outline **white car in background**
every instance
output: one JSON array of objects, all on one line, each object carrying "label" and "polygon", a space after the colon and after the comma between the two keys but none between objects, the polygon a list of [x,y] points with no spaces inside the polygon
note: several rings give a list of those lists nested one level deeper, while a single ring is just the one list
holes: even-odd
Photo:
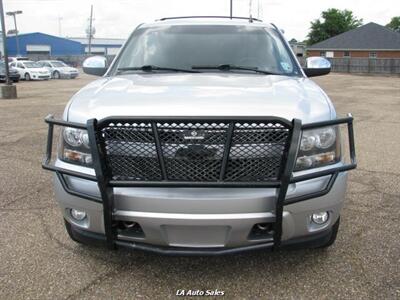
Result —
[{"label": "white car in background", "polygon": [[55,79],[66,78],[72,79],[76,78],[79,74],[78,70],[75,68],[69,66],[63,62],[62,61],[54,60],[41,60],[43,61],[38,61],[39,64],[46,69],[51,72],[51,76]]},{"label": "white car in background", "polygon": [[36,62],[32,61],[15,61],[9,64],[9,65],[16,70],[17,70],[21,77],[21,79],[25,79],[26,81],[35,80],[49,80],[51,77],[51,73],[46,69]]},{"label": "white car in background", "polygon": [[9,63],[17,61],[27,61],[31,60],[27,57],[18,56],[16,57],[8,57],[8,61]]}]

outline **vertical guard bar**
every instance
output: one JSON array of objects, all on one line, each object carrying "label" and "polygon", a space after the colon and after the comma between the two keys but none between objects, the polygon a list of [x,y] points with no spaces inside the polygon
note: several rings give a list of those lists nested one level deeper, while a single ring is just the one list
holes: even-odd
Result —
[{"label": "vertical guard bar", "polygon": [[87,121],[87,128],[89,137],[89,141],[92,154],[93,166],[95,170],[96,177],[102,200],[103,206],[104,226],[106,238],[107,246],[111,249],[115,249],[115,237],[116,235],[113,226],[112,216],[113,210],[113,202],[114,198],[113,193],[113,189],[109,185],[109,174],[106,173],[106,161],[104,155],[104,150],[101,145],[98,136],[97,119],[91,119]]},{"label": "vertical guard bar", "polygon": [[276,202],[275,216],[274,231],[273,240],[274,238],[274,251],[281,245],[282,228],[283,210],[284,202],[293,171],[296,161],[297,152],[300,140],[301,132],[301,121],[297,119],[293,119],[293,124],[292,131],[289,138],[290,143],[286,158],[286,162],[284,164],[283,172],[281,176],[281,185],[278,190],[278,196]]},{"label": "vertical guard bar", "polygon": [[165,165],[164,158],[163,156],[161,143],[158,132],[157,126],[155,122],[151,122],[152,129],[154,137],[156,147],[157,155],[161,171],[163,181],[164,180],[168,180],[168,178]]},{"label": "vertical guard bar", "polygon": [[356,164],[356,154],[355,150],[354,133],[353,122],[353,118],[351,114],[348,114],[348,117],[351,118],[348,122],[348,133],[350,152],[350,156],[351,162],[352,164]]},{"label": "vertical guard bar", "polygon": [[219,179],[221,181],[223,181],[225,177],[226,170],[228,163],[229,156],[231,147],[232,139],[233,134],[235,125],[234,122],[230,122],[229,125],[227,132],[227,135],[225,144],[223,157],[221,165],[221,169]]},{"label": "vertical guard bar", "polygon": [[53,138],[54,128],[54,124],[52,123],[48,123],[48,135],[47,139],[46,152],[45,163],[48,164],[51,160],[53,144]]}]

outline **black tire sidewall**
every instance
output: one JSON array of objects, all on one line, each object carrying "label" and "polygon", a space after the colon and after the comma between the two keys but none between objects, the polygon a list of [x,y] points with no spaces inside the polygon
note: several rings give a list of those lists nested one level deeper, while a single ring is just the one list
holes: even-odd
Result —
[{"label": "black tire sidewall", "polygon": [[321,245],[318,247],[316,248],[327,248],[334,244],[336,240],[337,235],[339,230],[340,222],[340,215],[339,217],[335,224],[332,226],[330,238],[329,239],[325,244]]},{"label": "black tire sidewall", "polygon": [[31,79],[31,77],[29,73],[25,73],[24,77],[26,81],[30,81]]}]

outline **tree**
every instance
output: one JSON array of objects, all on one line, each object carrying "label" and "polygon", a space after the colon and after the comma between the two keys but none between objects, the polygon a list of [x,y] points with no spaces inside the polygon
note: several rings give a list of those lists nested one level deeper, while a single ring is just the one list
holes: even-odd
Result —
[{"label": "tree", "polygon": [[347,10],[341,10],[332,8],[321,13],[322,20],[317,19],[311,22],[311,27],[308,36],[307,44],[311,45],[327,39],[334,36],[358,27],[363,24],[363,20],[355,17],[351,11]]},{"label": "tree", "polygon": [[387,24],[386,27],[398,32],[400,32],[400,16],[396,16],[391,19],[390,23]]}]

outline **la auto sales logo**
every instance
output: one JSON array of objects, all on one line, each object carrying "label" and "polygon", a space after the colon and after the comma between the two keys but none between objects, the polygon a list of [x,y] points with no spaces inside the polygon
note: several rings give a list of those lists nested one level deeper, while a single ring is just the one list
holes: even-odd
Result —
[{"label": "la auto sales logo", "polygon": [[183,289],[179,289],[176,291],[176,295],[179,296],[224,296],[225,292],[217,289],[211,290],[193,290],[189,289],[187,290]]}]

